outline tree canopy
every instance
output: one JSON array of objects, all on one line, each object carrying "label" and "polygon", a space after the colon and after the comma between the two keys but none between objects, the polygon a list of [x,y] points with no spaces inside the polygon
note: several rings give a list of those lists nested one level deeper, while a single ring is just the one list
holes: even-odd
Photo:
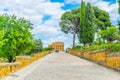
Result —
[{"label": "tree canopy", "polygon": [[80,19],[79,15],[80,13],[80,9],[78,9],[80,8],[69,11],[66,12],[62,15],[60,23],[59,23],[62,31],[67,34],[69,33],[73,34],[73,48],[75,45],[75,35],[78,33],[79,29],[79,25]]},{"label": "tree canopy", "polygon": [[99,8],[94,6],[93,9],[94,9],[95,21],[95,25],[96,31],[108,29],[106,28],[111,26],[111,23],[109,13],[103,10],[99,9]]},{"label": "tree canopy", "polygon": [[115,28],[115,26],[112,26],[108,28],[108,29],[97,32],[102,36],[100,37],[104,37],[107,41],[108,42],[113,42],[113,41],[118,39],[118,30],[119,29]]},{"label": "tree canopy", "polygon": [[32,47],[33,39],[32,35],[30,31],[32,28],[32,24],[30,22],[23,18],[18,18],[14,15],[10,15],[4,14],[5,15],[1,15],[0,18],[0,30],[3,30],[4,31],[4,35],[3,36],[2,41],[4,41],[4,43],[0,49],[1,49],[1,51],[0,55],[3,57],[8,59],[8,62],[14,62],[16,59],[16,55],[24,54],[25,52],[30,50]]}]

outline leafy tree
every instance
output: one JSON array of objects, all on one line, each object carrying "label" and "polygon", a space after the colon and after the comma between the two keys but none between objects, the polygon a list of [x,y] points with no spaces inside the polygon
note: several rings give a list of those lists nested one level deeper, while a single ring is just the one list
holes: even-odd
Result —
[{"label": "leafy tree", "polygon": [[4,44],[5,40],[3,40],[4,34],[4,30],[0,30],[0,49]]},{"label": "leafy tree", "polygon": [[41,39],[37,39],[35,40],[36,48],[37,53],[38,52],[42,52],[43,47],[43,43],[42,43]]},{"label": "leafy tree", "polygon": [[1,48],[2,52],[1,53],[2,57],[7,58],[8,60],[8,62],[14,62],[16,59],[16,55],[19,55],[24,53],[32,48],[33,39],[32,37],[32,33],[31,35],[30,31],[32,28],[32,24],[28,21],[23,18],[18,18],[15,16],[14,15],[10,16],[6,14],[2,15],[0,17],[0,29],[3,30],[4,30],[4,36],[2,40],[5,40],[5,42],[3,46]]},{"label": "leafy tree", "polygon": [[[92,7],[90,3],[88,3],[86,7],[85,14],[84,22],[83,26],[84,24],[83,31],[85,33],[81,33],[83,34],[83,37],[79,37],[83,39],[81,42],[85,45],[88,44],[90,45],[94,40],[95,33],[94,20],[94,12]],[[80,31],[81,31],[81,30],[80,29]]]},{"label": "leafy tree", "polygon": [[94,6],[93,9],[94,9],[95,21],[95,25],[96,31],[108,29],[106,28],[111,26],[111,23],[109,13],[103,10],[99,9],[99,8]]},{"label": "leafy tree", "polygon": [[[96,31],[97,32],[101,30],[104,30],[111,26],[111,23],[109,13],[103,10],[99,9],[100,8],[93,6],[95,7],[92,7],[94,11],[93,10],[94,14],[94,21],[93,19],[94,23],[94,27]],[[85,38],[87,40],[85,36],[87,36],[86,32],[86,28],[85,25],[87,25],[86,22],[88,20],[85,21],[86,18],[85,15],[89,14],[84,11],[86,11],[86,7],[84,2],[82,1],[81,7],[80,10],[81,10],[80,15],[81,20],[80,21],[80,26],[78,38],[79,38],[80,43],[83,43],[85,46]],[[95,34],[94,30],[93,31]],[[93,35],[94,37],[94,34]],[[93,39],[92,40],[93,42]]]},{"label": "leafy tree", "polygon": [[28,55],[39,52],[42,52],[43,47],[43,43],[42,43],[41,39],[35,39],[34,42],[33,46],[30,52],[27,53]]},{"label": "leafy tree", "polygon": [[85,2],[82,1],[84,0],[82,0],[81,4],[80,13],[80,19],[81,17],[80,23],[78,36],[80,42],[83,43],[84,43],[84,35],[87,33],[83,30],[85,30],[85,26],[84,28],[85,22],[84,23],[85,17],[85,13],[86,7]]},{"label": "leafy tree", "polygon": [[113,26],[109,27],[108,29],[97,32],[102,36],[100,37],[104,37],[107,41],[108,42],[113,42],[113,41],[118,39],[118,29]]},{"label": "leafy tree", "polygon": [[47,47],[42,49],[44,50],[42,51],[50,51],[54,49],[51,47]]},{"label": "leafy tree", "polygon": [[92,43],[94,45],[102,45],[104,43],[101,37],[99,37],[96,39],[97,40]]},{"label": "leafy tree", "polygon": [[[102,30],[105,30],[112,25],[111,24],[109,13],[103,10],[99,9],[99,8],[94,6],[93,9],[94,9],[95,21],[95,26],[96,32],[98,32]],[[103,38],[103,42],[105,43],[105,37],[101,37]]]},{"label": "leafy tree", "polygon": [[2,49],[1,49],[5,42],[5,38],[3,41],[4,34],[4,30],[0,30],[0,57],[4,56],[2,53]]},{"label": "leafy tree", "polygon": [[120,21],[118,21],[118,25],[119,29],[118,27],[119,33],[120,36]]},{"label": "leafy tree", "polygon": [[78,9],[80,8],[69,11],[66,12],[62,15],[60,23],[59,23],[62,31],[67,34],[70,33],[74,34],[73,35],[73,48],[75,45],[75,37],[79,30],[79,25],[80,19],[79,15],[80,13],[80,9]]},{"label": "leafy tree", "polygon": [[[32,48],[33,45],[34,45],[34,41],[33,41],[33,38],[32,35],[30,31],[32,29],[32,24],[30,23],[30,21],[28,21],[23,18],[18,19],[18,22],[20,27],[18,30],[18,32],[19,30],[22,32],[19,32],[20,35],[19,36],[17,36],[19,38],[18,41],[17,41],[18,43],[16,47],[17,47],[17,50],[16,50],[17,51],[16,53],[17,53],[17,55],[18,55],[22,53],[23,54],[23,53],[26,53],[26,51],[30,51],[31,48]],[[19,41],[19,42],[18,41]],[[22,44],[22,45],[21,45]]]}]

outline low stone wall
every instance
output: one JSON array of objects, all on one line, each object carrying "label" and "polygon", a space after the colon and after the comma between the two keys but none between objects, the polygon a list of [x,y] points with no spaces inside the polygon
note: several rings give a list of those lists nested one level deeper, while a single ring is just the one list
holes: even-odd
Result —
[{"label": "low stone wall", "polygon": [[106,65],[111,67],[114,68],[120,68],[120,56],[106,56]]},{"label": "low stone wall", "polygon": [[90,55],[89,54],[89,59],[93,61],[94,62],[101,64],[105,64],[106,52],[106,50],[102,50],[98,51],[94,51],[89,53]]},{"label": "low stone wall", "polygon": [[0,63],[0,78],[1,78],[7,75],[12,72],[16,72],[14,71],[18,70],[21,65],[21,63],[19,62],[16,62],[12,63]]},{"label": "low stone wall", "polygon": [[[106,50],[92,51],[78,51],[78,49],[76,53],[76,50],[72,50],[70,49],[69,48],[68,53],[81,57],[94,62],[98,64],[104,65],[104,66],[112,68],[118,70],[120,70],[120,56],[109,56],[106,54],[110,51]],[[78,54],[79,52],[79,56]]]},{"label": "low stone wall", "polygon": [[30,56],[17,56],[16,58],[16,62],[12,63],[0,63],[0,78],[2,78],[10,74],[11,73],[15,72],[16,71],[29,65],[35,61],[36,61],[41,58],[51,53],[50,51],[46,51],[48,52],[37,53],[39,54],[34,54]]}]

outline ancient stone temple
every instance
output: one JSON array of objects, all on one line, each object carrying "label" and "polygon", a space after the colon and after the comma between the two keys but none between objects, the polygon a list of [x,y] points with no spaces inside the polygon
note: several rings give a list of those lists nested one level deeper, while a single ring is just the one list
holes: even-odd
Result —
[{"label": "ancient stone temple", "polygon": [[55,42],[50,45],[49,46],[53,48],[55,50],[64,51],[64,43],[62,42]]}]

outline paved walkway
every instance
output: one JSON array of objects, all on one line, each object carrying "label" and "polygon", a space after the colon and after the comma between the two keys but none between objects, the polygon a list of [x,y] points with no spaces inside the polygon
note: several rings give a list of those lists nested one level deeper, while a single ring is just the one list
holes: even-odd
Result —
[{"label": "paved walkway", "polygon": [[51,54],[37,61],[29,66],[26,67],[20,70],[15,73],[9,75],[9,76],[2,80],[120,80],[120,73],[114,71],[103,67],[93,63],[80,58],[69,54],[61,53],[54,53],[56,54]]}]

